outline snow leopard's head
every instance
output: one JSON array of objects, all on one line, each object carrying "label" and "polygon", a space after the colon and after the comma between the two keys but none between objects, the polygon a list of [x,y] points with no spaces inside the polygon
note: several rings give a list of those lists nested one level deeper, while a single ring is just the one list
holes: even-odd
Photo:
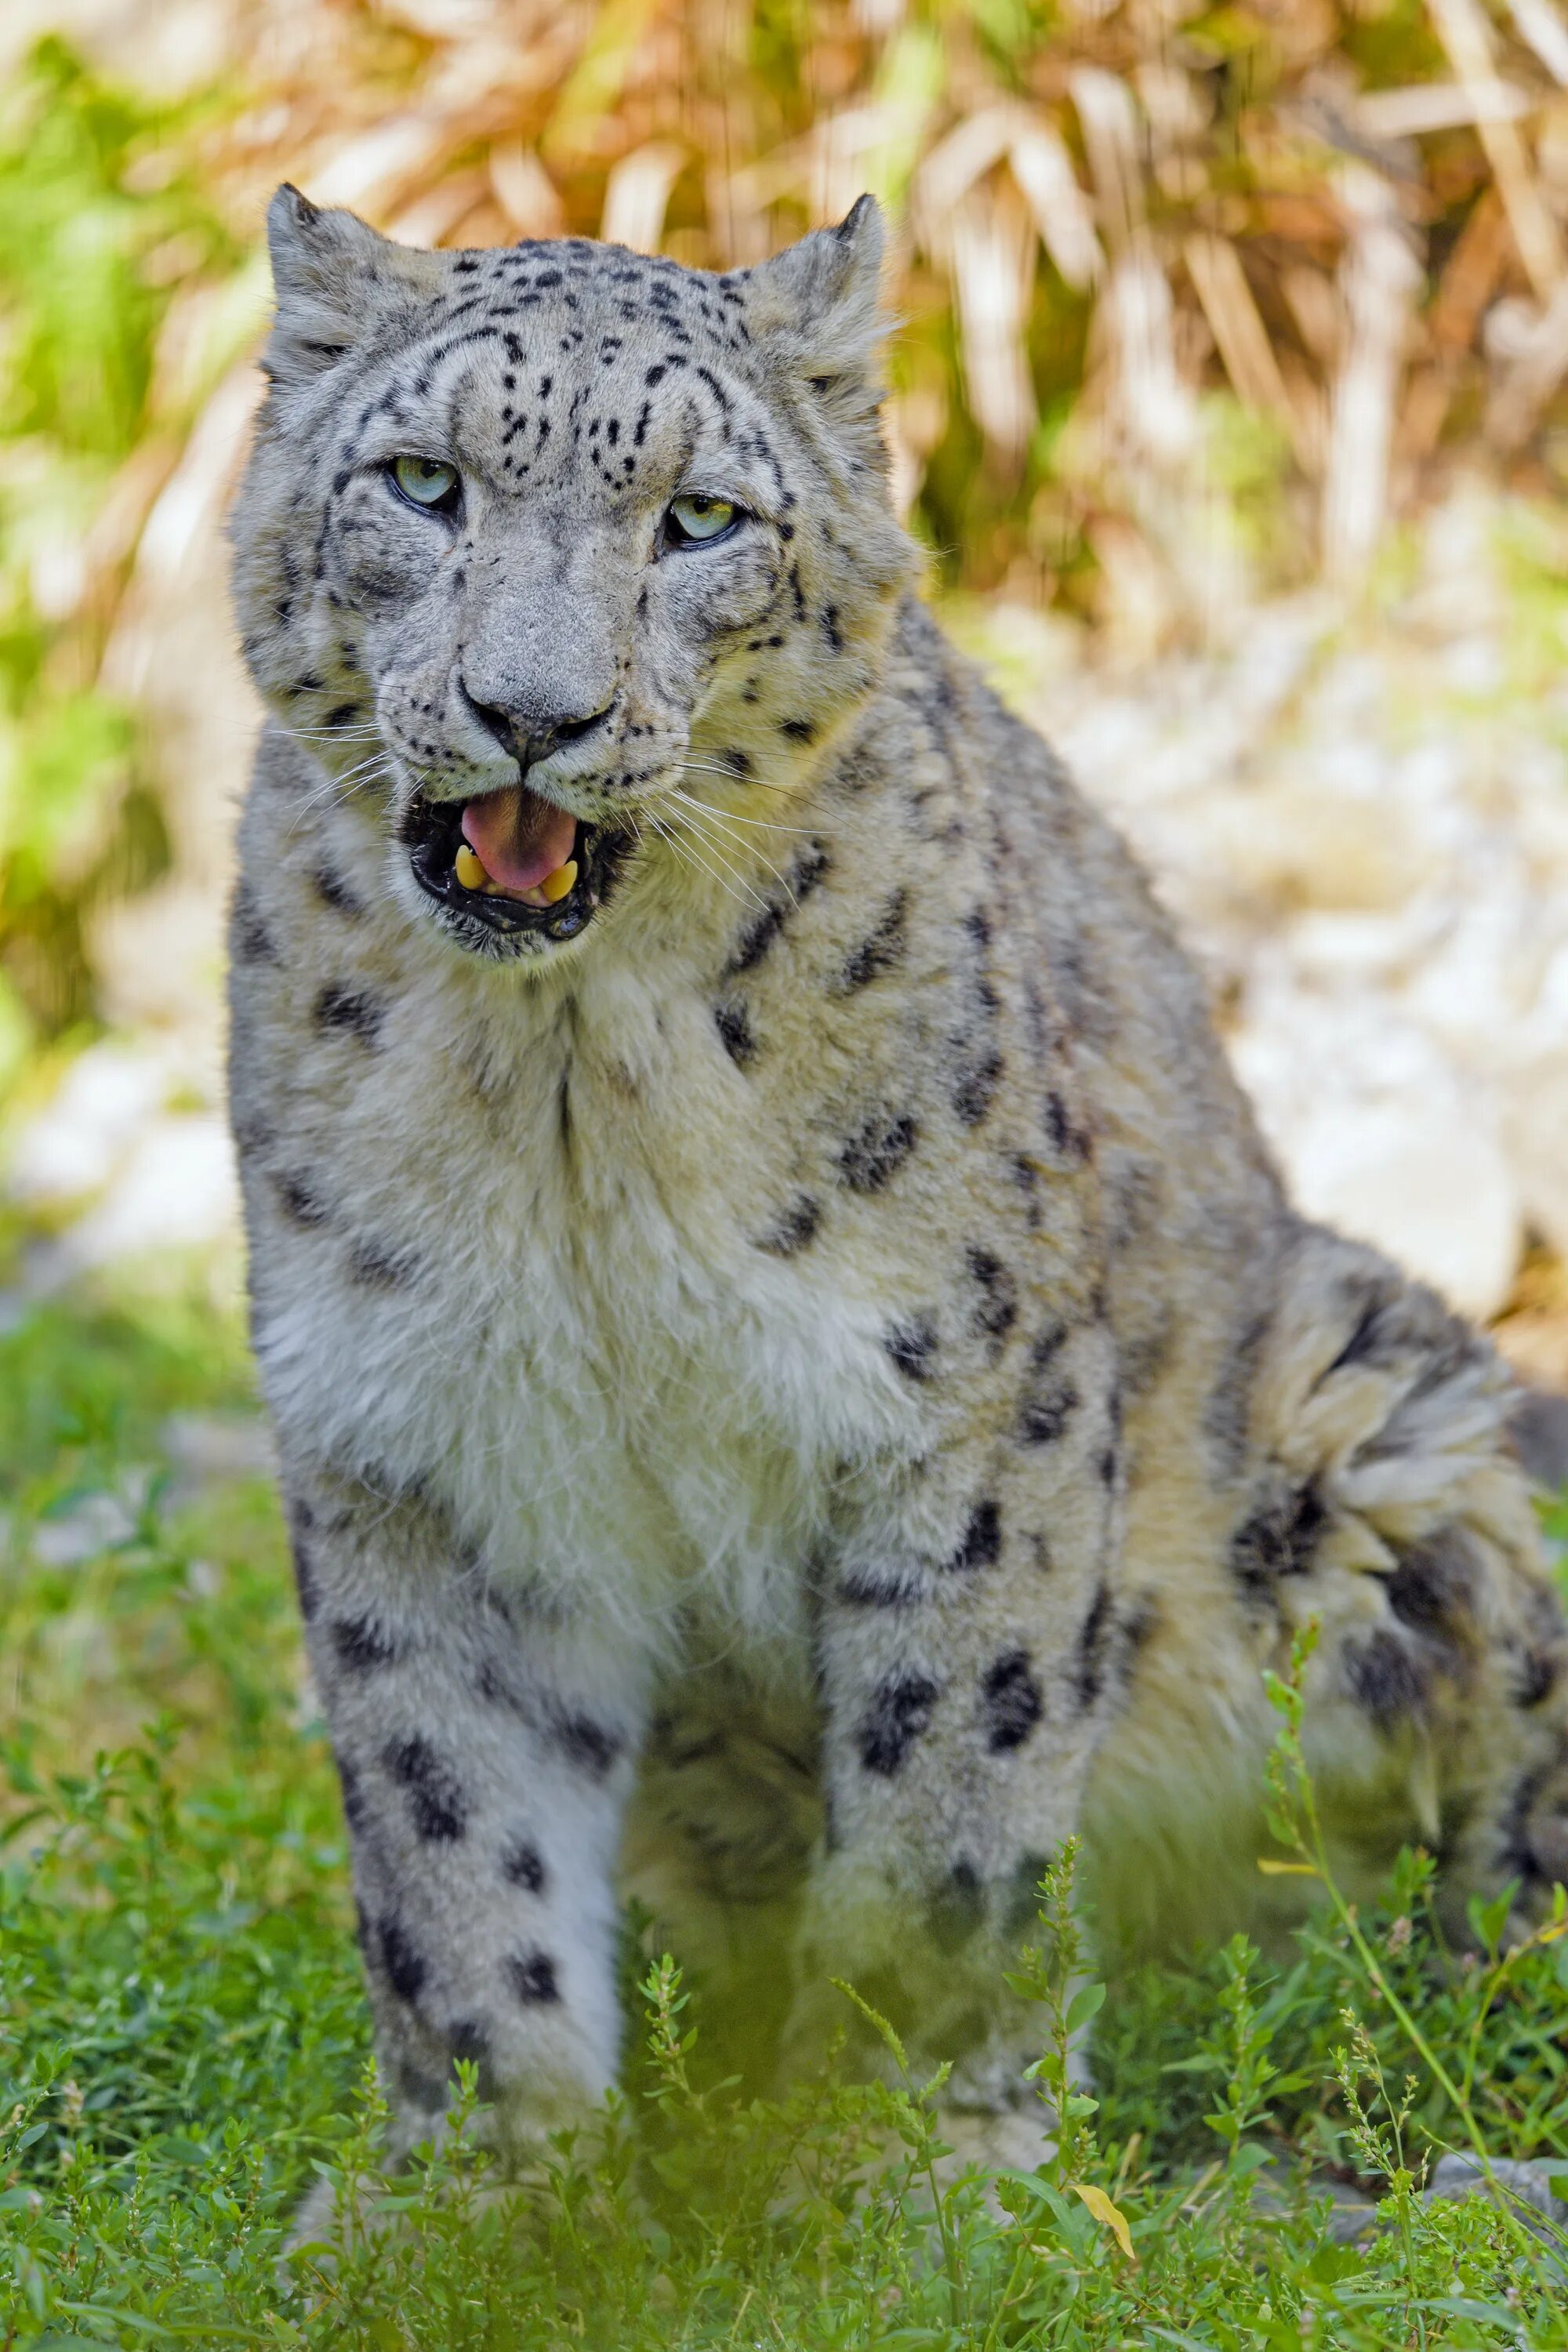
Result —
[{"label": "snow leopard's head", "polygon": [[247,657],[270,709],[375,821],[365,836],[397,901],[468,949],[541,962],[585,932],[626,866],[689,798],[718,805],[739,781],[791,789],[869,683],[910,551],[890,511],[878,415],[881,219],[872,200],[760,267],[715,276],[582,239],[443,254],[408,250],[284,187],[268,212],[278,315],[265,361],[271,385],[234,520],[237,594]]}]

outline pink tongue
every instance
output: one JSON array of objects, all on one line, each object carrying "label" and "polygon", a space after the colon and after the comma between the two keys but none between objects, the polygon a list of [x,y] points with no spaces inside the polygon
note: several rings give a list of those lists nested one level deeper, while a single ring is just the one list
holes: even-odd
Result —
[{"label": "pink tongue", "polygon": [[573,856],[577,820],[574,815],[519,784],[468,803],[460,820],[463,835],[480,860],[491,879],[510,890],[521,892],[535,886]]}]

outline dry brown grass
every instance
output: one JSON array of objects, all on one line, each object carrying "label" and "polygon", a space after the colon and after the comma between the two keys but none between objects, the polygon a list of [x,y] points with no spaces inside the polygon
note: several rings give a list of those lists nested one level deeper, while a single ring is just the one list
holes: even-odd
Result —
[{"label": "dry brown grass", "polygon": [[[1129,528],[1167,563],[1195,480],[1216,472],[1203,395],[1223,390],[1274,435],[1264,461],[1299,527],[1274,553],[1289,569],[1355,574],[1443,455],[1472,442],[1525,466],[1568,367],[1568,28],[1553,0],[1517,0],[1505,16],[1469,0],[1262,1],[1205,9],[1170,0],[978,1],[912,13],[899,1],[611,0],[599,9],[507,0],[324,0],[289,8],[269,0],[231,28],[229,84],[245,100],[184,142],[200,181],[241,244],[254,242],[264,196],[285,175],[414,242],[483,245],[566,231],[613,237],[712,268],[750,263],[871,186],[899,218],[896,299],[907,322],[890,419],[906,503],[918,504],[949,567],[983,585],[1008,577],[1092,608],[1105,572],[1127,569]],[[174,431],[214,291],[174,251],[159,258],[172,287],[161,373]],[[118,554],[155,462],[140,446],[102,538]]]},{"label": "dry brown grass", "polygon": [[[212,66],[217,97],[151,121],[127,142],[116,192],[170,225],[132,245],[150,314],[148,377],[85,467],[65,420],[0,443],[0,517],[16,481],[69,480],[34,543],[0,571],[0,588],[37,652],[12,688],[14,727],[85,696],[132,716],[141,750],[101,754],[107,782],[83,804],[142,812],[111,857],[47,845],[19,890],[16,845],[0,822],[12,977],[46,1027],[93,1006],[87,902],[109,908],[159,863],[156,815],[204,888],[218,865],[210,777],[228,778],[230,751],[169,678],[208,655],[189,602],[221,600],[217,524],[247,418],[268,286],[258,238],[266,194],[284,176],[410,240],[455,246],[570,232],[612,236],[709,268],[749,263],[871,187],[893,213],[898,338],[889,415],[900,497],[946,582],[1065,609],[1140,653],[1184,635],[1216,635],[1259,593],[1323,574],[1353,588],[1386,536],[1459,457],[1552,488],[1568,343],[1568,23],[1553,0],[58,0],[92,27],[89,51],[111,69],[165,71],[184,51]],[[25,311],[0,257],[0,316]]]}]

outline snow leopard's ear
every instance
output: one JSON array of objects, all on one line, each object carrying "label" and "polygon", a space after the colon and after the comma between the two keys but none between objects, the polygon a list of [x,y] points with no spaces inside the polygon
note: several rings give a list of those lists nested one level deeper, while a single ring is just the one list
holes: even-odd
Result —
[{"label": "snow leopard's ear", "polygon": [[879,352],[890,322],[883,304],[881,281],[885,238],[883,215],[874,197],[864,194],[837,226],[816,231],[748,273],[747,314],[752,333],[781,351],[794,373],[805,378],[833,415],[848,425],[871,418],[883,395]]},{"label": "snow leopard's ear", "polygon": [[277,315],[262,363],[275,385],[300,386],[331,367],[395,305],[429,297],[441,280],[439,257],[393,244],[346,210],[319,208],[288,183],[272,196],[267,217]]}]

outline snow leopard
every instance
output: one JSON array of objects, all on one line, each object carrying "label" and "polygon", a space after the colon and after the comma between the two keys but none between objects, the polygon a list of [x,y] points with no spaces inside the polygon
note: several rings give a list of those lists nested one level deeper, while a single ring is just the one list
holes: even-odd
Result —
[{"label": "snow leopard", "polygon": [[1510,1423],[1514,1391],[1491,1345],[1390,1262],[1295,1211],[1218,1043],[1204,983],[1121,839],[942,633],[891,499],[883,408],[882,218],[871,198],[758,266],[711,272],[582,237],[417,252],[284,187],[268,214],[276,295],[264,400],[233,519],[237,622],[267,716],[241,825],[231,928],[231,1104],[245,1201],[254,1353],[276,1433],[308,1658],[337,1763],[394,2161],[443,2130],[458,2060],[476,2065],[491,2142],[514,2164],[600,2106],[622,2063],[616,1940],[628,1902],[742,2020],[758,2079],[794,2079],[849,2028],[848,2063],[885,2063],[841,1980],[944,2074],[942,2127],[978,2161],[1039,2144],[1036,2016],[1015,1989],[1049,1860],[1078,1836],[1101,1946],[1135,1954],[1287,1922],[1302,1880],[1263,1871],[1269,1675],[1311,1626],[1302,1730],[1333,1865],[1358,1895],[1419,1843],[1451,1902],[1510,1885],[1523,1913],[1568,1872],[1568,1646]]}]

